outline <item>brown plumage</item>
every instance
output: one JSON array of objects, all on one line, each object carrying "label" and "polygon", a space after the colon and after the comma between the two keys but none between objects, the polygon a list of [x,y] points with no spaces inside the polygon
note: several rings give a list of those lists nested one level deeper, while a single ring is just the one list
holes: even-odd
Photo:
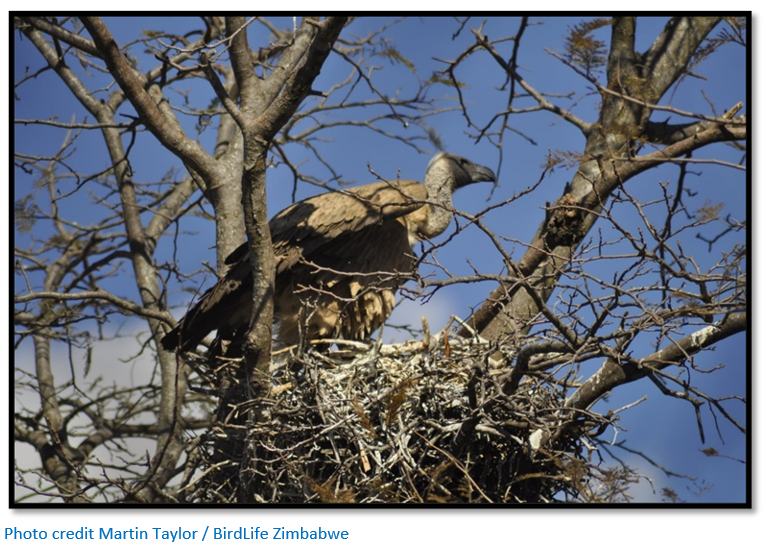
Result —
[{"label": "brown plumage", "polygon": [[[496,180],[495,173],[464,158],[440,152],[432,159],[425,175],[424,184],[410,180],[383,181],[342,191],[324,193],[296,203],[277,214],[269,223],[275,252],[275,278],[274,317],[277,342],[283,346],[297,344],[303,330],[308,339],[335,337],[361,340],[369,337],[389,317],[395,302],[395,291],[414,274],[416,258],[412,247],[416,241],[437,236],[447,228],[452,218],[452,194],[456,189],[475,182]],[[231,340],[246,330],[252,314],[251,284],[252,274],[246,242],[225,259],[231,267],[223,279],[205,293],[180,322],[161,342],[166,350],[192,351],[215,328],[220,339]]]}]

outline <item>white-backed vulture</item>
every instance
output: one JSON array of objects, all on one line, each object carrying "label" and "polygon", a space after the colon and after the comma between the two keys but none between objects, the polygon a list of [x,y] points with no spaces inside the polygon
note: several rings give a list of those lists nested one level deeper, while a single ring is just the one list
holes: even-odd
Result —
[{"label": "white-backed vulture", "polygon": [[[412,247],[417,241],[434,237],[446,230],[452,218],[452,194],[457,189],[479,181],[497,181],[493,171],[461,157],[441,152],[430,161],[422,183],[408,180],[383,181],[346,190],[324,193],[293,204],[276,215],[269,223],[275,254],[274,332],[279,346],[298,344],[302,333],[308,339],[335,337],[363,340],[383,324],[394,308],[395,292],[414,272],[416,258]],[[231,340],[245,331],[252,316],[252,275],[246,242],[225,259],[230,268],[225,277],[205,293],[173,330],[161,342],[166,350],[191,351],[214,329],[221,340]]]}]

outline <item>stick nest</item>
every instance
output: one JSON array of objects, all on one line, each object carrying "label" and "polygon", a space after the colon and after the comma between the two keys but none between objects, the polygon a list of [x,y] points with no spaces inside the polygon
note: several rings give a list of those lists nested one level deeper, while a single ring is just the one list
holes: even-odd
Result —
[{"label": "stick nest", "polygon": [[[214,428],[201,438],[188,457],[203,473],[192,501],[212,503],[229,502],[308,503],[545,503],[577,496],[589,470],[580,438],[598,424],[560,415],[564,394],[552,383],[528,377],[508,396],[506,392],[508,351],[499,359],[501,348],[472,340],[454,339],[443,334],[401,344],[383,345],[336,340],[336,352],[317,352],[314,348],[272,367],[271,390],[267,398],[247,398],[247,381],[236,381],[238,360],[227,362],[217,373],[218,392],[224,393]],[[223,404],[235,399],[246,401],[238,404]]]}]

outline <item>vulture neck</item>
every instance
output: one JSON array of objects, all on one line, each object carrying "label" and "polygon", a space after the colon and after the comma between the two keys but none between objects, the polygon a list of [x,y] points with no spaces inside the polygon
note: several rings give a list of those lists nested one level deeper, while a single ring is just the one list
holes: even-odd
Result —
[{"label": "vulture neck", "polygon": [[453,216],[452,212],[453,206],[452,198],[456,185],[453,173],[448,169],[443,167],[441,163],[437,163],[429,168],[425,175],[424,184],[428,191],[429,211],[426,222],[418,228],[419,235],[425,238],[433,238],[444,232],[451,222]]}]

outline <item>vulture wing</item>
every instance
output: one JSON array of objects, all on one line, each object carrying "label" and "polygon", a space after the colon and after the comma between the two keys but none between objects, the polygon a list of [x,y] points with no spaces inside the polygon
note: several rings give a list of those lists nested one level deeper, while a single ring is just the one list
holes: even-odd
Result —
[{"label": "vulture wing", "polygon": [[[377,182],[347,190],[321,194],[296,203],[275,216],[270,222],[271,234],[276,255],[276,276],[290,268],[303,258],[311,257],[323,247],[343,234],[357,234],[367,227],[381,224],[408,214],[422,207],[428,195],[425,186],[415,181]],[[377,241],[376,248],[385,239]],[[360,238],[370,243],[367,238]]]},{"label": "vulture wing", "polygon": [[[269,223],[276,260],[276,312],[280,336],[292,343],[296,337],[302,300],[298,293],[309,285],[331,292],[318,306],[332,307],[328,317],[318,317],[316,321],[332,324],[318,329],[322,336],[332,330],[340,315],[349,315],[340,306],[338,299],[351,303],[369,283],[368,274],[385,271],[386,281],[377,281],[373,291],[395,290],[406,278],[393,279],[394,273],[409,273],[414,262],[405,216],[423,207],[428,195],[426,187],[416,181],[397,181],[373,183],[347,190],[324,193],[298,202],[278,213]],[[230,254],[225,263],[231,266],[225,277],[203,295],[199,302],[188,312],[179,325],[164,338],[162,342],[165,349],[193,350],[212,329],[229,339],[232,331],[249,322],[252,306],[250,291],[252,284],[248,247],[246,242]],[[363,318],[376,307],[381,309],[376,315],[388,317],[392,295],[379,296],[372,294],[366,297],[365,310],[356,304],[345,324],[349,330],[351,323],[371,321],[366,327],[355,325],[356,337],[367,335],[379,326],[378,319]],[[362,279],[352,277],[351,272],[366,278]],[[336,271],[347,273],[338,277]]]},{"label": "vulture wing", "polygon": [[[192,306],[177,326],[162,339],[162,346],[169,351],[177,349],[182,352],[194,350],[210,332],[217,329],[219,334],[226,338],[230,338],[230,334],[239,324],[248,324],[251,312],[252,273],[248,260],[238,260],[218,282],[206,292],[196,304]],[[237,253],[243,257],[247,257],[247,248],[244,244],[229,255],[229,259]]]}]

